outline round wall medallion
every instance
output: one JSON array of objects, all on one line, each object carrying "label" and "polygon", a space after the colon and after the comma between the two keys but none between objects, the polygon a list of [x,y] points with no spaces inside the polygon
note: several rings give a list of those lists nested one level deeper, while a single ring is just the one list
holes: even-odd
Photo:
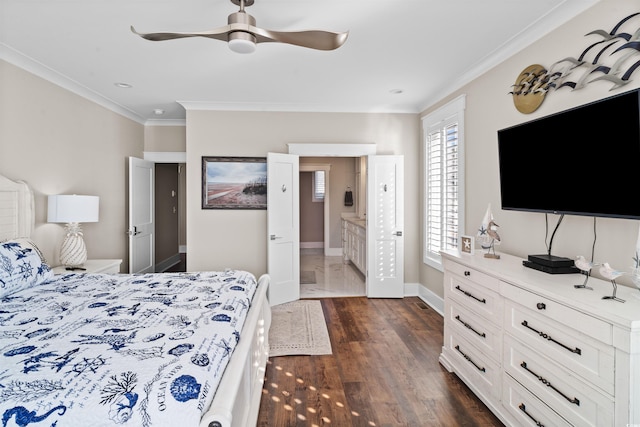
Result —
[{"label": "round wall medallion", "polygon": [[536,64],[527,67],[519,74],[513,87],[512,95],[516,109],[522,113],[527,114],[534,112],[541,105],[545,98],[548,88],[546,79],[547,71],[543,66]]}]

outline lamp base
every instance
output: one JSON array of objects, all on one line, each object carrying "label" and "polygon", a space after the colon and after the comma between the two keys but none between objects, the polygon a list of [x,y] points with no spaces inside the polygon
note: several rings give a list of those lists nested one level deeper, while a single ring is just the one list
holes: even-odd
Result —
[{"label": "lamp base", "polygon": [[78,224],[67,224],[67,233],[60,250],[60,263],[65,266],[76,267],[83,265],[87,259],[87,255],[86,246],[82,236],[82,233]]}]

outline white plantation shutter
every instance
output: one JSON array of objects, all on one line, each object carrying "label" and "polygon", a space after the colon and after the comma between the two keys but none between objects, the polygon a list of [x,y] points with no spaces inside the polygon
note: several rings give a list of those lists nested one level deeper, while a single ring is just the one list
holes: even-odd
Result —
[{"label": "white plantation shutter", "polygon": [[325,195],[325,170],[317,170],[319,171],[314,171],[313,176],[313,202],[320,202],[324,201]]},{"label": "white plantation shutter", "polygon": [[463,127],[464,97],[455,100],[423,119],[423,127],[425,134],[425,228],[423,258],[425,263],[441,269],[440,250],[458,248],[458,238],[463,232],[464,220],[463,216],[464,188],[463,173],[464,169],[463,156]]}]

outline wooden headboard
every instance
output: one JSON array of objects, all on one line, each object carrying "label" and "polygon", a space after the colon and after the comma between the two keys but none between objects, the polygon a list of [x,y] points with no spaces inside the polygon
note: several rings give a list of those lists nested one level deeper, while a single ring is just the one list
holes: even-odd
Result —
[{"label": "wooden headboard", "polygon": [[0,241],[21,237],[30,237],[34,226],[35,217],[34,204],[34,196],[29,186],[24,181],[13,181],[1,175],[0,176]]}]

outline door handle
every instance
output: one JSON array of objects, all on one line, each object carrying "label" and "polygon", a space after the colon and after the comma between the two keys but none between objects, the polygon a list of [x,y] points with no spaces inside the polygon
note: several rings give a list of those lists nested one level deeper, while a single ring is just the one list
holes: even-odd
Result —
[{"label": "door handle", "polygon": [[133,230],[129,230],[125,233],[130,236],[135,236],[141,233],[138,231],[136,225],[135,227],[134,225]]},{"label": "door handle", "polygon": [[271,234],[273,235],[270,235],[270,240],[274,240],[283,238],[280,236],[276,236],[275,234]]},{"label": "door handle", "polygon": [[403,232],[401,231],[397,231],[394,233],[392,233],[396,236],[402,236],[403,234]]}]

